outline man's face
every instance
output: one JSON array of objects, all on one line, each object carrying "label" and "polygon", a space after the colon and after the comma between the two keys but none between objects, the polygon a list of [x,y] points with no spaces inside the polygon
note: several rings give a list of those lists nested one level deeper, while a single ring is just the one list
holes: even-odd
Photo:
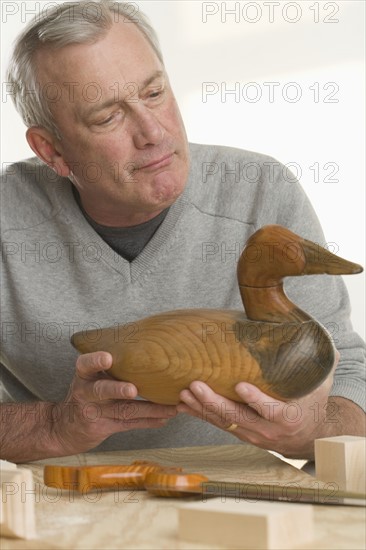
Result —
[{"label": "man's face", "polygon": [[72,172],[72,179],[79,191],[85,209],[97,222],[107,225],[122,225],[121,221],[124,217],[127,225],[141,222],[173,203],[183,190],[187,179],[189,168],[188,145],[182,119],[163,67],[151,46],[135,25],[131,23],[121,22],[113,25],[107,35],[93,44],[78,44],[67,46],[57,51],[43,51],[38,54],[39,77],[44,90],[53,90],[47,83],[52,82],[60,97],[49,104],[61,136],[56,142],[57,149]]}]

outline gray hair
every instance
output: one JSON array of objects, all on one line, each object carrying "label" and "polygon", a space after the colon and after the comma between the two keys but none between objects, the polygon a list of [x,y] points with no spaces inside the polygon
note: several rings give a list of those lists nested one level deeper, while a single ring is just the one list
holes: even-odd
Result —
[{"label": "gray hair", "polygon": [[138,6],[134,3],[121,2],[117,0],[82,0],[77,2],[67,2],[45,10],[36,16],[21,34],[15,43],[7,74],[7,82],[16,108],[27,127],[40,126],[60,137],[47,101],[37,81],[36,53],[46,46],[56,49],[73,44],[92,43],[103,37],[115,22],[125,21],[135,24],[146,38],[163,64],[163,60],[157,36],[145,15],[140,12]]}]

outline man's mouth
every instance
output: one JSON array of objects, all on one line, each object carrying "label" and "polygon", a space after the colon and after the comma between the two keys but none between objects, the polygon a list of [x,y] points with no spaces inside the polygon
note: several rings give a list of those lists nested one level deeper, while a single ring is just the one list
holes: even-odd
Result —
[{"label": "man's mouth", "polygon": [[175,153],[174,152],[165,155],[157,159],[151,161],[144,165],[137,168],[139,170],[143,170],[148,169],[153,170],[161,168],[170,165],[173,160],[173,158]]}]

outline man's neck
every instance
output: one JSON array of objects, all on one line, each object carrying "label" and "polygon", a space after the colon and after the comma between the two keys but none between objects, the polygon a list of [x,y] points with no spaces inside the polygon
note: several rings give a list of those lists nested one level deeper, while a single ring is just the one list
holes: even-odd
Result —
[{"label": "man's neck", "polygon": [[90,218],[97,224],[106,227],[111,227],[126,228],[140,225],[153,219],[159,215],[166,208],[161,208],[153,212],[129,212],[121,211],[115,212],[109,208],[104,210],[102,205],[98,205],[98,210],[92,205],[87,204],[83,201],[79,192],[74,185],[73,187],[73,193],[78,204],[86,216]]}]

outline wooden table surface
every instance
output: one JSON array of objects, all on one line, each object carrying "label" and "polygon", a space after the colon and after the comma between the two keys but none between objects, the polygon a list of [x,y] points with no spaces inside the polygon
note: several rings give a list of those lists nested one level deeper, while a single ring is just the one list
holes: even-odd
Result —
[{"label": "wooden table surface", "polygon": [[[266,483],[270,482],[316,488],[318,483],[314,478],[266,451],[247,445],[218,446],[103,453],[88,453],[66,458],[35,462],[24,466],[32,470],[35,482],[35,494],[24,497],[36,499],[36,512],[37,540],[29,541],[1,538],[0,543],[1,550],[84,549],[145,549],[207,549],[212,547],[187,542],[177,539],[178,509],[184,501],[179,499],[153,497],[142,491],[99,492],[82,495],[65,490],[58,491],[43,484],[43,464],[83,465],[102,464],[127,464],[137,459],[151,460],[167,465],[181,465],[186,472],[199,472],[214,480]],[[315,532],[312,543],[296,547],[304,549],[338,549],[357,550],[366,548],[365,523],[365,508],[348,506],[314,505]],[[300,514],[302,504],[293,504],[299,507]],[[260,500],[252,505],[260,506]]]}]

